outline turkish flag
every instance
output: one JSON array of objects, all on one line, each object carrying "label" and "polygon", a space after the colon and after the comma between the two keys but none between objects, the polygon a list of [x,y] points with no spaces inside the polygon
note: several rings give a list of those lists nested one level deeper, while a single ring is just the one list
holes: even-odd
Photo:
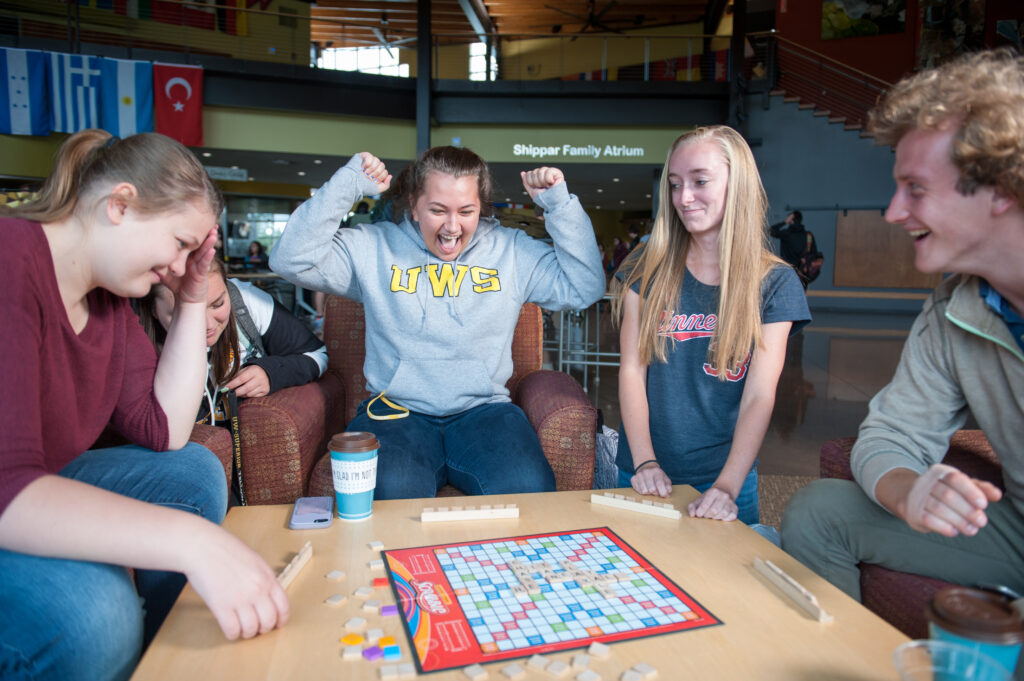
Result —
[{"label": "turkish flag", "polygon": [[203,146],[202,124],[202,91],[203,71],[201,67],[161,64],[153,63],[155,128],[157,132],[177,140],[187,146]]}]

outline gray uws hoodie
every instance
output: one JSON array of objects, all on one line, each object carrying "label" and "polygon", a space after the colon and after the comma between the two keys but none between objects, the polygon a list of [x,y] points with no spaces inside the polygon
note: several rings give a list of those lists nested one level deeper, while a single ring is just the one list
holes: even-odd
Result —
[{"label": "gray uws hoodie", "polygon": [[362,158],[357,155],[290,216],[286,229],[270,256],[271,269],[298,285],[350,298],[363,304],[366,315],[366,358],[364,368],[368,390],[374,395],[386,390],[388,398],[411,410],[432,415],[455,414],[486,403],[510,400],[505,384],[512,372],[511,341],[522,304],[531,301],[546,309],[581,309],[597,301],[605,292],[606,282],[591,222],[564,182],[536,196],[555,247],[531,238],[521,230],[505,228],[492,218],[481,218],[476,231],[455,262],[442,262],[429,252],[417,225],[404,218],[400,224],[384,222],[339,229],[340,223],[356,199],[376,193],[376,186],[361,171]]}]

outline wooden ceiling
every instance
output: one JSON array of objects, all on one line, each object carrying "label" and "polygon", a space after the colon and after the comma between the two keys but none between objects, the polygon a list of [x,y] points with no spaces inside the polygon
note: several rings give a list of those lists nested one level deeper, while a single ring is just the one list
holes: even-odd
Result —
[{"label": "wooden ceiling", "polygon": [[[720,0],[431,0],[431,32],[443,43],[469,42],[476,31],[495,33],[508,37],[526,35],[551,35],[570,36],[582,33],[600,33],[635,31],[657,27],[704,21],[708,12],[721,11],[726,3]],[[381,45],[415,47],[417,31],[417,0],[316,0],[312,9],[311,39],[324,47],[348,47]]]}]

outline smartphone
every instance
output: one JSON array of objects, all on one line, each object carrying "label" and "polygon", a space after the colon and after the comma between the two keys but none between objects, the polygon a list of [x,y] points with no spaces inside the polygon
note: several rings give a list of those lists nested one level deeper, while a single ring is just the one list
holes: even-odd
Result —
[{"label": "smartphone", "polygon": [[306,497],[300,498],[295,502],[289,524],[289,528],[295,530],[325,528],[331,525],[333,518],[333,508],[334,498],[330,495],[320,497]]}]

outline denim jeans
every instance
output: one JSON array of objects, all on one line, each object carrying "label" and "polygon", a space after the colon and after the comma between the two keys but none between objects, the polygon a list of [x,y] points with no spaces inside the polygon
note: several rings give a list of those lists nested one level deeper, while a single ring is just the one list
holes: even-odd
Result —
[{"label": "denim jeans", "polygon": [[[180,573],[137,570],[135,584],[124,566],[35,556],[0,550],[0,678],[72,680],[125,679],[132,675],[144,643],[150,641],[186,582]],[[57,474],[129,497],[196,514],[219,524],[226,510],[226,487],[223,466],[209,450],[192,442],[181,450],[159,453],[134,445],[85,452]]]},{"label": "denim jeans", "polygon": [[372,432],[379,442],[375,499],[432,498],[443,485],[450,484],[468,494],[496,494],[555,491],[555,479],[535,432],[522,410],[510,402],[485,404],[451,416],[431,416],[414,412],[402,419],[378,421],[368,418],[363,403],[347,430]]}]

